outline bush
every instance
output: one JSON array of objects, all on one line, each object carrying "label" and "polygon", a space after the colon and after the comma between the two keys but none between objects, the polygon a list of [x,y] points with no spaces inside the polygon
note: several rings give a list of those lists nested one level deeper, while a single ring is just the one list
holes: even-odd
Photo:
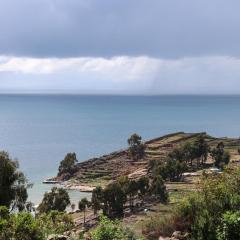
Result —
[{"label": "bush", "polygon": [[[145,221],[143,227],[143,234],[150,237],[154,239],[156,239],[160,236],[167,237],[167,236],[171,236],[175,229],[174,230],[173,218],[170,214],[170,216],[162,216],[162,214],[160,215],[156,215]],[[150,235],[152,236],[149,236]]]},{"label": "bush", "polygon": [[42,231],[39,225],[32,215],[30,213],[24,212],[20,212],[22,213],[14,214],[9,216],[5,216],[5,218],[1,218],[0,223],[1,228],[0,235],[0,239],[3,240],[15,239],[24,240],[43,240],[45,239]]},{"label": "bush", "polygon": [[226,212],[223,216],[222,221],[218,229],[217,235],[217,239],[220,240],[231,240],[240,239],[240,211],[236,211],[238,212]]},{"label": "bush", "polygon": [[221,219],[223,215],[226,211],[238,211],[240,204],[240,191],[239,187],[240,179],[240,170],[235,170],[233,171],[225,172],[224,174],[215,176],[210,176],[203,180],[198,187],[198,192],[190,194],[187,198],[183,200],[177,209],[175,217],[175,228],[178,230],[191,232],[192,239],[199,240],[203,239],[206,240],[210,240],[217,239],[217,227],[222,225]]},{"label": "bush", "polygon": [[64,213],[60,213],[56,211],[53,211],[48,214],[37,215],[35,219],[30,213],[26,212],[22,212],[14,214],[9,214],[0,206],[0,216],[1,214],[0,223],[0,239],[3,240],[15,239],[18,240],[44,240],[51,234],[61,234],[67,231],[72,229],[74,225],[73,224],[72,220],[68,215]]},{"label": "bush", "polygon": [[126,228],[125,229],[119,221],[112,221],[107,218],[108,217],[102,216],[101,217],[100,222],[96,229],[92,231],[91,235],[91,239],[94,240],[137,240],[136,236],[134,234],[130,229]]},{"label": "bush", "polygon": [[37,216],[36,220],[41,229],[44,234],[44,236],[47,236],[51,234],[61,234],[67,231],[72,229],[74,226],[73,221],[69,214],[61,212],[55,211],[50,211],[49,213],[45,213]]}]

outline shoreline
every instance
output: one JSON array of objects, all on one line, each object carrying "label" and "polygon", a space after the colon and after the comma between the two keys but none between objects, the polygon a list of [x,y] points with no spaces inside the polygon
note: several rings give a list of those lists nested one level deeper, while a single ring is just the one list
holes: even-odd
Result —
[{"label": "shoreline", "polygon": [[64,189],[71,190],[75,190],[85,193],[83,192],[87,193],[91,193],[96,187],[95,186],[91,186],[82,184],[64,183],[63,182]]},{"label": "shoreline", "polygon": [[92,186],[87,184],[81,184],[71,183],[67,181],[53,180],[52,179],[54,178],[48,178],[42,182],[42,184],[53,185],[61,185],[64,189],[69,190],[75,190],[77,191],[90,193],[91,192],[96,188],[96,186]]}]

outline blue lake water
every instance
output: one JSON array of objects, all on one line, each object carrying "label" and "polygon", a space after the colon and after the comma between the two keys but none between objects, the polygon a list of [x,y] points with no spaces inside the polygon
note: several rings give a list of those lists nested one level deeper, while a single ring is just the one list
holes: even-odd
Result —
[{"label": "blue lake water", "polygon": [[[19,159],[20,166],[34,186],[29,193],[29,199],[35,203],[40,201],[44,192],[48,190],[50,186],[41,184],[44,179],[56,174],[59,163],[67,152],[76,152],[80,161],[126,147],[128,136],[137,131],[145,139],[156,137],[169,133],[179,131],[193,132],[206,131],[213,136],[240,136],[240,96],[92,96],[70,95],[0,95],[0,149],[8,151],[12,157]],[[76,200],[86,194],[75,192],[70,193],[72,198]]]}]

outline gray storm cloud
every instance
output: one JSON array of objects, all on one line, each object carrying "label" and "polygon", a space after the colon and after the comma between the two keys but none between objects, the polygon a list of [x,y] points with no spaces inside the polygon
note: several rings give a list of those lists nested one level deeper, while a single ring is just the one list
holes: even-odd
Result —
[{"label": "gray storm cloud", "polygon": [[20,0],[0,0],[0,92],[62,92],[128,94],[240,94],[240,11],[240,0]]},{"label": "gray storm cloud", "polygon": [[239,0],[165,0],[82,0],[0,0],[0,55],[28,56],[37,57],[76,57],[80,56],[109,57],[126,55],[135,56],[143,55],[164,58],[176,58],[209,55],[222,55],[239,56],[240,52],[240,16],[239,12],[240,6]]}]

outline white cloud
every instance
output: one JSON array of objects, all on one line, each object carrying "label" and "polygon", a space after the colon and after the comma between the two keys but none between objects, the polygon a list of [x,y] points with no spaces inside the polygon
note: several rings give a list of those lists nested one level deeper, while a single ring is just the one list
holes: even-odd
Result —
[{"label": "white cloud", "polygon": [[145,57],[126,57],[126,56],[110,58],[111,59],[101,58],[36,58],[32,58],[12,57],[0,56],[0,72],[15,72],[25,74],[49,74],[73,72],[77,74],[81,73],[94,74],[99,74],[103,76],[110,77],[118,81],[120,76],[124,75],[124,79],[131,80],[143,78],[148,77],[156,72],[158,68],[158,60],[153,58]]},{"label": "white cloud", "polygon": [[135,57],[122,56],[110,58],[85,58],[81,57],[77,58],[28,58],[0,56],[0,91],[4,89],[27,89],[31,90],[46,89],[54,90],[59,89],[69,91],[73,90],[82,92],[86,89],[94,92],[98,91],[103,93],[107,89],[109,93],[122,92],[155,94],[198,93],[240,93],[240,59],[226,56],[217,56],[186,58],[182,58],[173,60],[152,58],[147,56]]}]

